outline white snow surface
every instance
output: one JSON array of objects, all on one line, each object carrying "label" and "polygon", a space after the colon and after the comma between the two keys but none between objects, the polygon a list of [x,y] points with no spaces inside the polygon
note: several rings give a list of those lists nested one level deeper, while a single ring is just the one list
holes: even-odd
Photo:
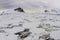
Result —
[{"label": "white snow surface", "polygon": [[[50,34],[51,37],[57,40],[60,40],[60,35],[59,34],[60,33],[60,10],[59,9],[56,9],[54,8],[53,9],[48,7],[48,6],[45,6],[45,4],[39,1],[37,1],[37,3],[35,3],[35,5],[33,4],[33,1],[30,1],[31,3],[30,4],[27,4],[29,1],[28,0],[26,0],[26,2],[24,1],[21,2],[23,5],[21,5],[18,3],[24,9],[25,12],[17,12],[17,11],[14,11],[14,8],[13,9],[2,10],[2,11],[0,11],[0,40],[17,40],[18,35],[16,35],[13,33],[20,32],[20,31],[23,31],[25,28],[29,28],[31,33],[32,32],[32,34],[23,40],[38,40],[38,37],[44,34]],[[48,12],[44,12],[44,10],[48,10]],[[39,7],[37,4],[41,3]],[[41,40],[44,40],[44,39],[41,39]],[[35,7],[37,6],[38,8]],[[26,5],[28,5],[27,7]],[[46,9],[45,7],[47,7]],[[9,26],[9,24],[11,25]],[[40,26],[42,26],[41,28]],[[40,6],[42,6],[40,7]],[[35,0],[36,1],[36,0]],[[43,4],[44,4],[44,5]],[[53,10],[53,11],[52,11]]]}]

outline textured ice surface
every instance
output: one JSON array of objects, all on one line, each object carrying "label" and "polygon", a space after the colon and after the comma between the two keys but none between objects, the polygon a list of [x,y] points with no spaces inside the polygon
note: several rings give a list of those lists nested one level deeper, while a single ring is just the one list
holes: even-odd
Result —
[{"label": "textured ice surface", "polygon": [[[14,34],[14,33],[23,31],[25,28],[29,28],[31,33],[32,32],[32,34],[28,36],[27,38],[25,38],[24,40],[45,40],[45,39],[43,39],[43,38],[39,39],[40,36],[42,36],[42,35],[47,35],[50,34],[51,38],[57,39],[56,40],[60,40],[60,38],[59,39],[60,36],[59,33],[60,33],[60,25],[59,25],[60,24],[60,12],[59,9],[54,9],[54,8],[52,9],[52,8],[49,8],[47,6],[45,6],[45,4],[36,0],[35,1],[37,1],[35,4],[33,4],[33,1],[30,1],[30,3],[28,4],[29,1],[27,0],[25,1],[25,4],[24,1],[21,2],[21,4],[18,3],[19,5],[21,5],[21,7],[23,7],[23,8],[25,12],[18,12],[13,10],[14,8],[13,9],[4,10],[0,11],[0,40],[17,40],[18,37],[19,36]],[[48,12],[44,12],[45,10],[48,10]],[[22,6],[21,4],[23,4]],[[28,5],[27,7],[26,5]],[[38,7],[37,9],[36,7]],[[39,6],[39,5],[41,5]],[[39,4],[40,3],[40,4]],[[38,4],[38,5],[37,4]],[[44,4],[44,5],[43,5]],[[47,7],[47,8],[46,8]],[[31,9],[30,9],[31,8]],[[19,39],[20,40],[20,39]]]}]

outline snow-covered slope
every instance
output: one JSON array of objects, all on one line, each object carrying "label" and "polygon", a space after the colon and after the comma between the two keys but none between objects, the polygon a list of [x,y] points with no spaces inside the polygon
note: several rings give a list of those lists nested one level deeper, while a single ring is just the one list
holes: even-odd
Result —
[{"label": "snow-covered slope", "polygon": [[[22,1],[20,0],[19,2],[17,1],[15,2],[24,9],[25,12],[17,12],[17,11],[14,11],[15,7],[12,9],[12,8],[11,9],[5,9],[5,10],[2,10],[0,11],[0,40],[17,40],[18,35],[15,35],[15,33],[23,31],[25,29],[27,28],[30,29],[31,35],[26,38],[24,40],[45,40],[45,39],[39,39],[40,38],[40,36],[43,36],[43,35],[49,35],[50,34],[51,38],[57,39],[56,40],[60,40],[59,36],[60,37],[59,33],[60,33],[60,25],[59,24],[60,24],[60,9],[50,8],[50,7],[46,6],[47,4],[45,4],[46,2],[44,2],[42,0],[41,1],[37,1],[37,0],[32,1],[30,0],[30,1],[26,0],[25,1],[23,0]],[[47,10],[47,12],[44,11]],[[21,2],[20,1],[21,1]]]},{"label": "snow-covered slope", "polygon": [[[29,40],[38,40],[38,38],[40,35],[43,35],[43,34],[50,34],[51,37],[55,39],[60,39],[59,37],[60,37],[60,35],[58,35],[59,34],[59,30],[60,30],[60,25],[59,25],[60,24],[60,16],[56,14],[59,14],[60,13],[52,12],[52,11],[44,12],[44,10],[43,11],[40,9],[43,12],[35,13],[35,12],[18,12],[13,10],[13,9],[6,10],[1,13],[0,13],[0,40],[17,40],[17,35],[14,35],[14,33],[18,32],[23,31],[25,28],[29,28],[31,32],[33,33],[31,34],[32,36],[30,36],[27,38],[23,40],[28,40],[29,39]],[[51,9],[48,9],[48,10],[51,10]],[[55,15],[54,13],[56,13]],[[30,10],[29,11],[30,11]],[[36,11],[36,10],[35,11]],[[32,36],[33,36],[33,37]]]}]

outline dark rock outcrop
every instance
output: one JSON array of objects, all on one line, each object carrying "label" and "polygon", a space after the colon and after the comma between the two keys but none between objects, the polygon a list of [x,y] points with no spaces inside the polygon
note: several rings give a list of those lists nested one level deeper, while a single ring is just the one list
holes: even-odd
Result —
[{"label": "dark rock outcrop", "polygon": [[19,8],[14,9],[14,11],[23,12],[25,11],[23,9],[19,7]]},{"label": "dark rock outcrop", "polygon": [[54,38],[47,38],[49,39],[45,39],[48,40],[54,40]]},{"label": "dark rock outcrop", "polygon": [[23,31],[15,33],[15,35],[19,35],[19,36],[21,39],[24,38],[28,37],[31,33],[30,31],[29,33],[29,29],[26,29]]},{"label": "dark rock outcrop", "polygon": [[44,10],[44,12],[48,12],[48,10]]}]

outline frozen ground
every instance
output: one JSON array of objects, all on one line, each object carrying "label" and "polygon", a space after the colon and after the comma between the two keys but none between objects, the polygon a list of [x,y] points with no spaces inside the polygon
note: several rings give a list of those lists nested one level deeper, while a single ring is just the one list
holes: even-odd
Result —
[{"label": "frozen ground", "polygon": [[[21,2],[21,4],[18,3],[24,9],[25,12],[17,12],[17,11],[14,11],[14,8],[13,9],[6,9],[6,10],[2,10],[2,11],[0,11],[0,40],[17,40],[18,35],[16,35],[13,33],[20,32],[20,31],[23,31],[25,28],[29,28],[31,33],[32,32],[32,34],[23,40],[40,40],[40,39],[38,39],[41,35],[43,35],[43,34],[50,34],[51,38],[54,38],[55,40],[60,40],[60,35],[59,34],[60,34],[60,10],[59,9],[52,8],[45,6],[45,4],[39,1],[38,1],[35,4],[33,4],[33,1],[30,1],[30,3],[29,4],[27,4],[29,1],[26,0],[25,2],[24,1]],[[48,12],[44,12],[45,10],[48,10]],[[23,4],[22,6],[21,4]],[[37,4],[39,4],[38,6]],[[27,7],[26,5],[28,5]],[[41,40],[43,40],[42,38]],[[39,5],[41,5],[39,6]],[[35,0],[36,1],[36,0]],[[40,4],[39,3],[40,3]],[[44,4],[44,5],[43,4]]]},{"label": "frozen ground", "polygon": [[[10,9],[3,12],[2,13],[0,13],[0,40],[17,40],[17,35],[13,34],[17,32],[23,31],[25,28],[29,28],[31,32],[33,33],[31,34],[32,36],[30,36],[24,40],[38,40],[38,38],[40,35],[43,35],[43,34],[49,34],[49,32],[51,37],[55,39],[59,39],[60,40],[60,36],[59,33],[60,33],[60,25],[59,24],[60,24],[60,14],[59,13],[57,13],[55,11],[52,12],[52,11],[49,11],[45,13],[45,12],[42,11],[41,9],[42,12],[39,12],[39,13],[35,13],[37,11],[35,10],[35,12],[32,13],[32,12],[30,12],[29,11],[24,13],[24,12],[18,12],[13,10],[13,9]],[[34,36],[33,38],[32,36]],[[50,9],[50,10],[52,10]],[[45,10],[45,9],[44,9]]]}]

